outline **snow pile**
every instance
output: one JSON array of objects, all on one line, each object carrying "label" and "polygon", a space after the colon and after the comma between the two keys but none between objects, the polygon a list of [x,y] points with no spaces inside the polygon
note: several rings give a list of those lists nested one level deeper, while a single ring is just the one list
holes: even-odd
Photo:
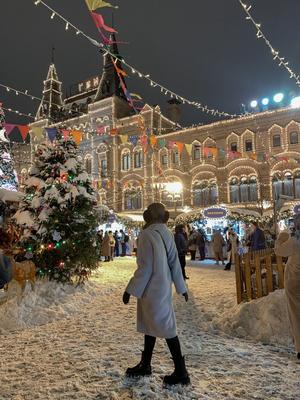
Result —
[{"label": "snow pile", "polygon": [[216,319],[214,321],[214,326],[228,334],[236,336],[266,343],[275,343],[284,345],[291,344],[292,340],[290,335],[286,301],[284,293],[284,290],[278,290],[265,297],[249,302],[234,306]]},{"label": "snow pile", "polygon": [[43,325],[58,320],[70,317],[79,313],[100,294],[109,290],[107,287],[105,289],[98,284],[89,282],[82,286],[76,288],[75,286],[59,284],[53,281],[38,281],[33,292],[28,283],[26,287],[23,296],[18,304],[16,292],[19,288],[16,283],[11,285],[7,294],[0,293],[0,334],[8,331],[24,329],[28,327]]}]

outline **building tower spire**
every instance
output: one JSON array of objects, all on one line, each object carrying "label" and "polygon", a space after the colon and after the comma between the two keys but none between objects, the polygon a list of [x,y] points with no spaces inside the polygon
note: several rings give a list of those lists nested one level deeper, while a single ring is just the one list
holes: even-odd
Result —
[{"label": "building tower spire", "polygon": [[36,120],[38,120],[46,118],[52,121],[56,120],[58,116],[60,108],[63,106],[62,95],[62,88],[61,90],[62,83],[58,79],[56,68],[54,62],[54,48],[53,46],[51,56],[51,64],[50,64],[46,80],[44,82],[43,97],[37,112],[36,116]]},{"label": "building tower spire", "polygon": [[[116,96],[126,100],[126,97],[122,88],[120,79],[113,63],[113,57],[108,53],[104,49],[103,64],[103,70],[99,85],[94,101],[98,101],[109,97]],[[119,58],[121,57],[119,53],[118,47],[116,42],[116,38],[114,32],[110,36],[110,41],[112,42],[108,47],[109,51],[114,54]],[[116,63],[117,68],[122,69],[121,61],[117,60]],[[122,78],[126,89],[126,85],[124,77]]]}]

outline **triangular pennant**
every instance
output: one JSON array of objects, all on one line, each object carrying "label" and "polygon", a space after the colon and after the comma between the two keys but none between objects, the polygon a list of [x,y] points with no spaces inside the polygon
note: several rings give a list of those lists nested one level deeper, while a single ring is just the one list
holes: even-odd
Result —
[{"label": "triangular pennant", "polygon": [[81,131],[71,131],[71,134],[76,144],[79,145],[81,143],[82,137],[83,135]]},{"label": "triangular pennant", "polygon": [[57,134],[57,128],[45,128],[48,137],[51,142],[54,140]]},{"label": "triangular pennant", "polygon": [[184,147],[184,143],[180,142],[176,142],[176,144],[178,148],[180,155],[182,152]]},{"label": "triangular pennant", "polygon": [[186,150],[187,152],[191,157],[193,145],[191,144],[185,144]]},{"label": "triangular pennant", "polygon": [[117,33],[117,31],[116,30],[112,28],[107,26],[105,23],[103,18],[102,15],[94,12],[91,12],[92,17],[97,28],[99,29],[103,29],[108,32],[113,33]]},{"label": "triangular pennant", "polygon": [[34,136],[38,138],[41,138],[43,135],[44,128],[38,127],[34,127],[30,129],[32,130],[31,131]]},{"label": "triangular pennant", "polygon": [[90,11],[93,11],[99,8],[107,7],[118,8],[118,6],[115,6],[105,1],[101,0],[86,0],[87,7],[88,7]]},{"label": "triangular pennant", "polygon": [[113,136],[117,135],[118,132],[116,128],[112,128],[110,131],[110,135]]},{"label": "triangular pennant", "polygon": [[4,126],[7,136],[11,134],[9,133],[13,132],[11,131],[17,126],[13,124],[9,124],[5,123]]},{"label": "triangular pennant", "polygon": [[164,139],[158,139],[158,143],[160,148],[162,148],[166,146],[166,140]]},{"label": "triangular pennant", "polygon": [[23,139],[24,142],[29,132],[29,126],[25,125],[18,125],[18,128],[20,132]]},{"label": "triangular pennant", "polygon": [[155,135],[151,135],[150,140],[150,142],[151,146],[155,146],[157,142],[157,137]]},{"label": "triangular pennant", "polygon": [[68,130],[62,130],[62,132],[65,142],[67,140],[70,134],[70,131]]},{"label": "triangular pennant", "polygon": [[134,135],[130,135],[129,138],[129,142],[135,146],[136,146],[136,145],[138,141],[138,136]]},{"label": "triangular pennant", "polygon": [[168,147],[169,149],[173,149],[174,145],[174,141],[168,141]]},{"label": "triangular pennant", "polygon": [[128,143],[128,135],[121,135],[118,137],[120,137],[122,144]]}]

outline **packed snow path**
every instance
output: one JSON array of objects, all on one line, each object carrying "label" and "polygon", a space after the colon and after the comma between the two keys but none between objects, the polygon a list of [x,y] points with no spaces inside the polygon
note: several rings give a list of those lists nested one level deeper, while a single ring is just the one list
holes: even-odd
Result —
[{"label": "packed snow path", "polygon": [[[223,272],[222,267],[194,265],[188,268],[190,299],[187,304],[181,296],[175,296],[178,329],[192,382],[192,386],[162,389],[162,376],[172,371],[173,366],[164,340],[158,340],[153,359],[153,376],[136,381],[124,377],[124,369],[139,362],[143,339],[135,330],[135,299],[131,299],[129,306],[122,305],[122,294],[126,283],[133,272],[135,263],[133,259],[126,258],[112,263],[104,263],[88,285],[89,289],[75,294],[71,290],[64,302],[65,313],[51,314],[52,322],[45,323],[49,316],[42,318],[30,322],[37,325],[10,332],[3,330],[0,334],[0,400],[53,400],[152,399],[228,399],[295,400],[300,399],[300,368],[285,347],[265,345],[229,336],[216,330],[212,321],[235,303],[234,272]],[[0,310],[9,305],[0,305]]]}]

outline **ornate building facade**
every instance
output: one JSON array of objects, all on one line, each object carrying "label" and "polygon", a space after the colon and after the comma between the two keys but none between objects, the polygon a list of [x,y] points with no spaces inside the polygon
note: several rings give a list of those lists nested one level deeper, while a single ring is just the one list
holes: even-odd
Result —
[{"label": "ornate building facade", "polygon": [[[118,212],[139,213],[151,202],[159,200],[178,213],[185,207],[197,209],[220,204],[259,210],[264,202],[272,202],[282,196],[300,201],[300,110],[289,108],[268,111],[190,128],[180,128],[176,122],[163,115],[158,106],[146,105],[137,113],[124,94],[125,81],[121,80],[110,56],[105,54],[102,74],[80,85],[77,91],[63,101],[60,82],[54,64],[51,64],[44,86],[43,99],[31,128],[42,127],[59,127],[65,129],[84,131],[84,136],[80,146],[83,160],[98,193],[99,202]],[[31,135],[32,150],[43,139]],[[173,101],[173,115],[177,115],[179,105]],[[177,184],[177,191],[170,191],[168,183]],[[111,51],[118,55],[118,50],[115,44]],[[146,145],[142,138],[145,133],[148,138]]]}]

